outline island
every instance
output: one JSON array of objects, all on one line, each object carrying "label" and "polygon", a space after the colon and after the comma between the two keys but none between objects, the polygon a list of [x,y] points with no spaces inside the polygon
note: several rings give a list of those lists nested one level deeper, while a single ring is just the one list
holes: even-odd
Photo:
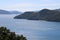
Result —
[{"label": "island", "polygon": [[31,11],[24,12],[23,14],[15,16],[14,19],[22,19],[35,20],[40,20],[53,21],[60,22],[60,11],[58,10],[53,10],[47,9],[43,9],[37,12]]}]

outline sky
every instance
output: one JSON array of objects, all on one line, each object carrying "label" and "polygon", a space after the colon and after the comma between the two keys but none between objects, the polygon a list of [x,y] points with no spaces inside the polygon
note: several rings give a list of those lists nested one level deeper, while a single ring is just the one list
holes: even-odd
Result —
[{"label": "sky", "polygon": [[0,0],[0,9],[6,10],[10,10],[23,11],[21,12],[26,11],[33,11],[40,10],[45,8],[50,9],[59,9],[60,7],[60,0]]}]

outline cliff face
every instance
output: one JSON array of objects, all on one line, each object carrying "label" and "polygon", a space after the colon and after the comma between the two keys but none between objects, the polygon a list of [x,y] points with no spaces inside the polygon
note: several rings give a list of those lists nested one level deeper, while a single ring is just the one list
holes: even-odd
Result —
[{"label": "cliff face", "polygon": [[43,9],[43,10],[36,12],[24,12],[23,14],[13,17],[16,19],[23,19],[36,20],[41,20],[54,21],[60,21],[60,12],[55,10]]}]

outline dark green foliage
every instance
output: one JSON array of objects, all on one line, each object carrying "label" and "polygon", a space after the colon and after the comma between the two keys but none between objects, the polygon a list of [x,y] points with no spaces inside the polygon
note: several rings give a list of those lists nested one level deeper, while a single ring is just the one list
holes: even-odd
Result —
[{"label": "dark green foliage", "polygon": [[26,37],[25,37],[22,35],[16,35],[15,32],[11,32],[10,30],[5,27],[0,27],[0,40],[27,40]]}]

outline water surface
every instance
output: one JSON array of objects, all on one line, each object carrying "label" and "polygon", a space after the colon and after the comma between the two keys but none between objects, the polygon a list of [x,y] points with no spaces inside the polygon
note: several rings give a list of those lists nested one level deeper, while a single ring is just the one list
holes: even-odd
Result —
[{"label": "water surface", "polygon": [[13,19],[13,17],[17,15],[14,14],[12,15],[0,15],[0,26],[5,26],[12,31],[16,32],[16,34],[22,34],[27,37],[28,40],[60,40],[60,22],[49,22],[40,20],[38,21],[34,20],[36,21],[32,20],[20,19]]}]

